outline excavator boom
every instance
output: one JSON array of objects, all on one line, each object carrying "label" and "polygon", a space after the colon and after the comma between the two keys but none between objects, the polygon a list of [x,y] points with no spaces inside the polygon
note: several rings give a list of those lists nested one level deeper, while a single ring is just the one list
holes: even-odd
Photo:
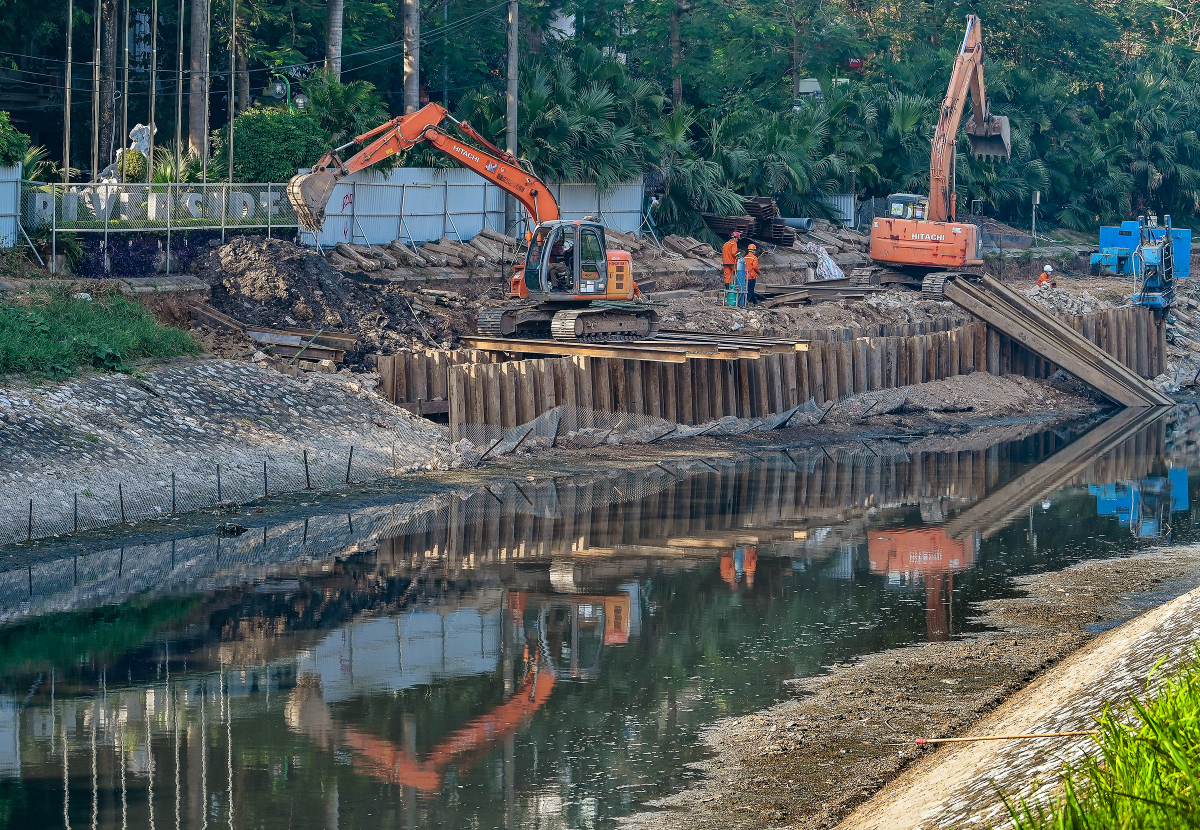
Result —
[{"label": "excavator boom", "polygon": [[[488,141],[468,124],[456,120],[440,105],[431,103],[414,113],[398,117],[355,138],[352,144],[368,143],[355,155],[342,162],[336,150],[328,152],[309,172],[292,177],[286,191],[302,226],[314,234],[320,232],[324,221],[326,207],[338,182],[349,175],[414,146],[423,141],[515,197],[536,224],[559,219],[559,208],[550,191],[540,179],[522,167],[518,160]],[[442,130],[441,123],[449,120],[481,147],[462,142]]]}]

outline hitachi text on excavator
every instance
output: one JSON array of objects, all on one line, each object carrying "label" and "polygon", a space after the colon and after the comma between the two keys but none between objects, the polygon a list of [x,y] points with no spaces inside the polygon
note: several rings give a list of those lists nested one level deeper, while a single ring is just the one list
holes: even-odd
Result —
[{"label": "hitachi text on excavator", "polygon": [[973,113],[966,126],[971,152],[975,156],[1009,158],[1011,153],[1010,125],[1007,117],[992,114],[986,94],[983,66],[984,49],[979,18],[969,14],[965,36],[957,56],[932,143],[929,197],[902,193],[888,196],[887,215],[873,220],[869,253],[872,260],[892,265],[911,267],[922,276],[931,270],[983,266],[981,243],[976,225],[955,221],[955,173],[956,137],[967,97],[972,99]]},{"label": "hitachi text on excavator", "polygon": [[[416,112],[385,123],[322,157],[309,172],[293,177],[286,190],[303,228],[316,235],[323,226],[326,206],[339,180],[423,141],[513,196],[523,207],[533,228],[526,234],[528,249],[524,264],[517,265],[509,282],[509,296],[531,301],[522,305],[482,310],[476,320],[481,337],[550,336],[560,340],[607,341],[652,337],[659,327],[658,314],[650,304],[638,301],[641,295],[633,276],[631,254],[606,248],[604,225],[591,217],[575,221],[561,219],[559,207],[549,188],[520,160],[492,144],[468,124],[453,118],[444,108],[432,102]],[[474,144],[458,140],[440,127],[447,120]],[[355,144],[367,144],[361,151],[343,162],[337,153]]]}]

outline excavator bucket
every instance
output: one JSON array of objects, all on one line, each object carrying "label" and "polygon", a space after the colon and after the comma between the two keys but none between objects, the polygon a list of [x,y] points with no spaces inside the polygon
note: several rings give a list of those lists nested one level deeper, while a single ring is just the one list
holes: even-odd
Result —
[{"label": "excavator bucket", "polygon": [[970,151],[973,156],[1008,159],[1011,155],[1011,131],[1008,117],[993,115],[985,121],[982,126],[976,128],[974,116],[969,120],[966,130],[970,146]]},{"label": "excavator bucket", "polygon": [[287,196],[296,213],[300,225],[311,233],[318,234],[322,229],[327,205],[339,178],[332,171],[294,175],[287,185]]}]

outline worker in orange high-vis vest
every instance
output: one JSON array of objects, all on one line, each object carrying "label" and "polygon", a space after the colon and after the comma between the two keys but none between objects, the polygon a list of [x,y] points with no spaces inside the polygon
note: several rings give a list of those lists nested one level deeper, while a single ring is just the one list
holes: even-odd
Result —
[{"label": "worker in orange high-vis vest", "polygon": [[745,257],[746,275],[747,284],[746,289],[746,300],[747,304],[758,304],[758,299],[755,290],[755,284],[760,272],[759,261],[757,255],[757,246],[752,243],[747,247],[749,248]]},{"label": "worker in orange high-vis vest", "polygon": [[722,258],[724,269],[724,282],[727,287],[731,284],[737,262],[740,233],[735,231],[731,234],[731,238],[723,245],[722,252]]}]

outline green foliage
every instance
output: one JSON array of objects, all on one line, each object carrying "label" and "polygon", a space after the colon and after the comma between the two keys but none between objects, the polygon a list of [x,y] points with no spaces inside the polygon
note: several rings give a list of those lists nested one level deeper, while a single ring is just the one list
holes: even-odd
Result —
[{"label": "green foliage", "polygon": [[17,130],[12,124],[8,112],[0,110],[0,166],[13,166],[23,161],[26,152],[30,145],[30,138]]},{"label": "green foliage", "polygon": [[147,357],[161,358],[198,353],[201,349],[188,332],[158,324],[141,305],[114,292],[102,294],[90,301],[76,298],[70,289],[56,288],[49,290],[34,290],[25,302],[0,302],[0,375],[19,372],[38,377],[61,378],[73,375],[81,366],[107,371],[127,371],[127,361]]},{"label": "green foliage", "polygon": [[330,141],[333,146],[340,146],[389,120],[387,109],[370,82],[359,80],[343,84],[330,73],[321,72],[315,74],[303,83],[303,89],[310,99],[307,112],[331,137]]},{"label": "green foliage", "polygon": [[[249,109],[237,116],[234,122],[234,182],[286,182],[301,168],[313,165],[329,147],[329,134],[310,116],[296,109]],[[210,178],[215,170],[227,170],[229,125],[225,125],[214,133],[212,144],[213,159],[209,163]]]},{"label": "green foliage", "polygon": [[1098,741],[1100,753],[1067,770],[1062,797],[1053,799],[1049,806],[1009,803],[1009,810],[1017,830],[1083,830],[1087,828],[1142,828],[1149,830],[1200,826],[1200,652],[1192,662],[1142,703],[1134,699],[1126,708],[1106,710],[1100,717]]},{"label": "green foliage", "polygon": [[134,150],[129,150],[122,156],[123,162],[123,171],[119,166],[118,170],[123,173],[123,177],[126,182],[143,182],[147,180],[147,159],[141,152]]}]

